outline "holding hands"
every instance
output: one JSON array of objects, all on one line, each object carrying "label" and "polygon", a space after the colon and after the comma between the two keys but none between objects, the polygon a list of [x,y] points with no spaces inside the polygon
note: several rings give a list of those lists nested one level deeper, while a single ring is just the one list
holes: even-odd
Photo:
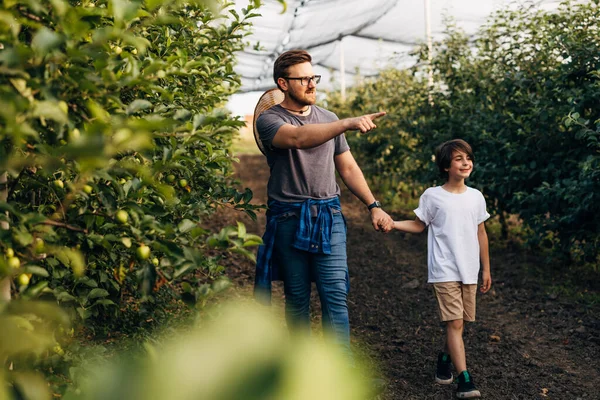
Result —
[{"label": "holding hands", "polygon": [[390,232],[394,226],[394,222],[392,218],[384,211],[380,208],[375,208],[371,210],[371,220],[373,226],[376,231],[380,231],[386,233]]}]

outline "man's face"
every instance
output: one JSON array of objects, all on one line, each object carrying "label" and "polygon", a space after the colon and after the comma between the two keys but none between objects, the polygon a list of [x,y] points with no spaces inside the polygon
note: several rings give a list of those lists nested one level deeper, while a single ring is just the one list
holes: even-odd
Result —
[{"label": "man's face", "polygon": [[[312,105],[316,103],[316,85],[313,80],[310,80],[306,86],[302,86],[301,81],[292,79],[285,79],[285,83],[287,88],[286,92],[290,98],[301,106]],[[287,77],[293,78],[310,77],[314,76],[313,68],[310,62],[303,63],[294,65],[288,68]]]}]

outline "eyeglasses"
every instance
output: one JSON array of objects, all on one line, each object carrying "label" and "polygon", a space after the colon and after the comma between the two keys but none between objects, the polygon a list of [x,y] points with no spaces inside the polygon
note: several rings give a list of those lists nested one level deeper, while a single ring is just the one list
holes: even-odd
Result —
[{"label": "eyeglasses", "polygon": [[319,84],[319,83],[321,79],[321,75],[313,75],[315,76],[305,77],[286,77],[283,79],[290,80],[298,80],[302,86],[308,86],[310,81],[313,81],[315,85]]}]

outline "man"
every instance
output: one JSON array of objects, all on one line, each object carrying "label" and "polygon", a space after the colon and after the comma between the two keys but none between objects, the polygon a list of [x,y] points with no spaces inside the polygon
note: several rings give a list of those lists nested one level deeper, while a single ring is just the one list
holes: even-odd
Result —
[{"label": "man", "polygon": [[393,221],[373,196],[361,171],[350,151],[344,135],[345,131],[360,130],[363,134],[377,127],[373,121],[386,114],[383,112],[340,120],[333,113],[315,105],[316,89],[321,77],[314,74],[309,53],[302,50],[292,50],[280,55],[274,65],[274,81],[286,96],[282,102],[261,114],[256,125],[261,140],[266,150],[267,161],[271,172],[267,190],[268,196],[267,228],[263,237],[264,245],[259,248],[256,273],[255,292],[259,300],[270,302],[271,280],[284,280],[286,319],[291,329],[310,331],[309,310],[311,281],[315,281],[320,297],[324,330],[333,334],[344,350],[351,355],[347,298],[349,283],[346,250],[346,227],[339,200],[340,190],[335,178],[336,169],[349,190],[365,204],[365,212],[369,212],[375,230],[387,232],[393,228]]}]

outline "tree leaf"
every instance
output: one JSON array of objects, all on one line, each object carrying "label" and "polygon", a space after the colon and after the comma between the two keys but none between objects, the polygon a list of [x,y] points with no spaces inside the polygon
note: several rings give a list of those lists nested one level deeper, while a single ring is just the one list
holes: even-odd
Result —
[{"label": "tree leaf", "polygon": [[106,297],[110,294],[109,293],[107,290],[99,288],[93,288],[89,293],[87,297],[90,299],[98,298],[102,297]]},{"label": "tree leaf", "polygon": [[33,115],[36,117],[43,117],[64,124],[66,124],[68,121],[67,115],[59,105],[58,101],[40,101],[35,103],[33,111]]},{"label": "tree leaf", "polygon": [[188,219],[183,219],[178,225],[178,230],[183,233],[189,232],[191,230],[196,227],[197,224],[194,222]]},{"label": "tree leaf", "polygon": [[38,55],[42,56],[46,55],[56,48],[61,45],[62,39],[60,35],[44,26],[37,31],[32,40],[31,46],[35,50]]},{"label": "tree leaf", "polygon": [[140,111],[148,109],[152,107],[152,103],[146,100],[138,99],[136,99],[128,105],[126,112],[130,115]]}]

